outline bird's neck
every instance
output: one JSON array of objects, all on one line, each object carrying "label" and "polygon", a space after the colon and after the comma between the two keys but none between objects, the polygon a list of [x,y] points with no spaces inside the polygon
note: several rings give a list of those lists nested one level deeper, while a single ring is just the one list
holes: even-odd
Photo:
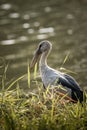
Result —
[{"label": "bird's neck", "polygon": [[47,60],[48,52],[44,52],[41,56],[39,64],[40,67],[45,66],[47,66]]}]

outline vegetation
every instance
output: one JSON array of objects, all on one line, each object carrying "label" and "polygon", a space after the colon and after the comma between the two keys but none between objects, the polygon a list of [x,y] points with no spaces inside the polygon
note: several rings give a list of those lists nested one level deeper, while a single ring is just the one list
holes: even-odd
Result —
[{"label": "vegetation", "polygon": [[[5,88],[5,72],[2,79],[2,82],[0,94],[0,130],[59,130],[86,130],[87,128],[87,106],[86,102],[82,104],[78,103],[66,102],[65,97],[66,96],[55,95],[57,94],[53,91],[50,91],[49,86],[47,90],[44,90],[41,84],[36,81],[36,85],[37,91],[36,93],[30,92],[29,92],[30,88],[30,71],[28,66],[28,91],[29,93],[25,93],[22,89],[21,90],[18,82],[25,76],[23,76],[19,78],[13,82],[9,84],[7,88]],[[15,85],[15,89],[11,89],[13,85]],[[35,76],[36,74],[36,68],[34,74]]]}]

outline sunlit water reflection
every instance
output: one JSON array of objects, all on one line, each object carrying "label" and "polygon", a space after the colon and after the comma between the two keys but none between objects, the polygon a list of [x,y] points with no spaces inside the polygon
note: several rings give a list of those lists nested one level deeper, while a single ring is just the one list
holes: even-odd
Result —
[{"label": "sunlit water reflection", "polygon": [[[3,71],[3,66],[5,66],[5,63],[2,58],[3,57],[8,65],[7,78],[8,81],[12,79],[20,76],[26,73],[27,73],[27,69],[28,61],[30,62],[34,52],[37,46],[40,41],[46,39],[52,42],[53,44],[53,48],[52,52],[49,57],[48,62],[51,66],[57,69],[61,67],[63,67],[73,72],[78,73],[76,74],[71,73],[76,79],[82,87],[86,88],[87,80],[87,74],[86,76],[87,70],[87,28],[86,30],[87,22],[87,14],[86,16],[87,8],[87,3],[85,0],[81,1],[77,0],[78,1],[72,1],[74,0],[68,1],[67,0],[61,1],[56,0],[44,1],[38,0],[37,2],[35,1],[31,1],[31,2],[27,0],[26,2],[14,0],[16,1],[11,1],[3,3],[3,0],[0,4],[0,58],[0,76],[2,75]],[[65,55],[69,55],[66,62],[63,65],[64,58],[67,56]],[[26,78],[22,85],[22,87],[27,84],[27,82]]]}]

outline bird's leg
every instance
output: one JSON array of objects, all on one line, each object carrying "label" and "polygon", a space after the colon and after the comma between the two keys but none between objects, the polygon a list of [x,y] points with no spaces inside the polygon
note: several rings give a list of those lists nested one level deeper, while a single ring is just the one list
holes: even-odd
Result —
[{"label": "bird's leg", "polygon": [[43,88],[46,89],[45,85],[43,83]]}]

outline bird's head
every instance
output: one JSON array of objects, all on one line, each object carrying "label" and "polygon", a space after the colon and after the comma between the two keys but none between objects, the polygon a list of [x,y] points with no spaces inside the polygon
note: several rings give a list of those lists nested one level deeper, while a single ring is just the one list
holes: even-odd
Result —
[{"label": "bird's head", "polygon": [[52,44],[48,41],[47,40],[40,42],[38,46],[38,51],[41,53],[43,53],[50,50],[52,48]]},{"label": "bird's head", "polygon": [[48,52],[52,49],[52,45],[49,41],[45,40],[41,42],[40,42],[38,46],[38,47],[35,52],[31,63],[30,68],[33,68],[34,66],[41,54]]}]

